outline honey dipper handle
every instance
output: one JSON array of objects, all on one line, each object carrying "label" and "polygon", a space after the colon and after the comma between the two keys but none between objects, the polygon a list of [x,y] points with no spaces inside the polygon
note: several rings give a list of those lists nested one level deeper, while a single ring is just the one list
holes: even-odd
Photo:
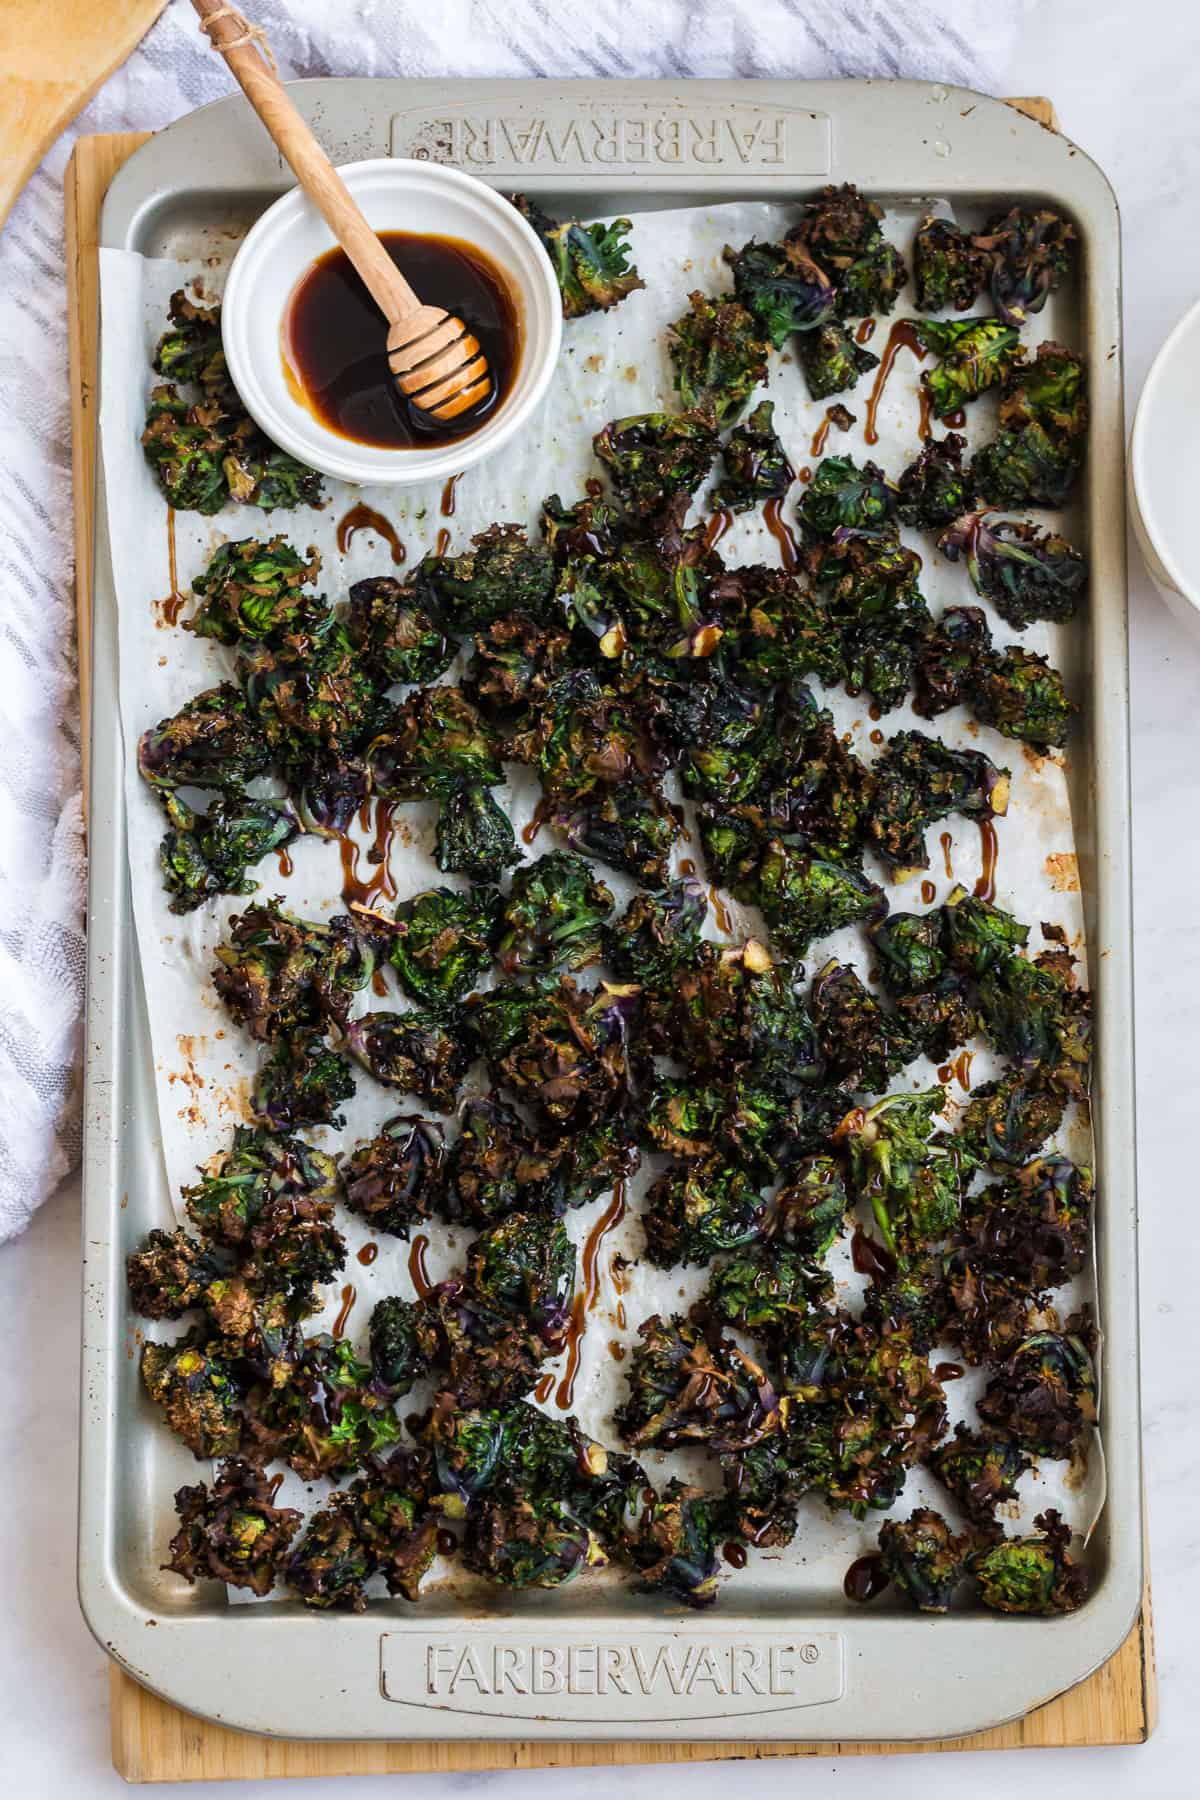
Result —
[{"label": "honey dipper handle", "polygon": [[246,21],[226,0],[192,0],[214,47],[221,52],[246,96],[306,193],[318,208],[390,325],[421,307],[419,298],[404,279],[262,54]]}]

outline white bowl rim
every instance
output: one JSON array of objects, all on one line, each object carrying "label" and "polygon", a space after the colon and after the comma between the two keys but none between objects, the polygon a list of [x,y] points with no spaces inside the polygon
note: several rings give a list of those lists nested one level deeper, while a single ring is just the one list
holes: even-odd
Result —
[{"label": "white bowl rim", "polygon": [[[262,385],[244,341],[243,328],[253,290],[252,270],[257,248],[284,215],[311,203],[299,184],[285,191],[257,218],[240,245],[229,268],[222,304],[222,338],[231,375],[248,412],[271,440],[306,464],[334,478],[359,486],[410,485],[437,480],[481,462],[505,445],[540,405],[558,362],[562,333],[561,295],[550,259],[528,221],[496,189],[472,175],[451,166],[422,159],[389,156],[364,159],[337,167],[353,194],[358,176],[417,171],[433,186],[456,188],[483,202],[519,238],[524,238],[540,285],[548,327],[540,350],[532,344],[532,321],[527,316],[523,352],[531,357],[531,379],[526,392],[477,432],[430,450],[388,452],[379,446],[362,446],[328,429],[313,414],[307,438],[277,412]],[[355,459],[356,447],[395,457],[394,466],[387,468]],[[530,310],[527,283],[510,269],[509,277]]]},{"label": "white bowl rim", "polygon": [[1137,514],[1146,537],[1175,591],[1194,608],[1200,611],[1200,589],[1184,577],[1155,525],[1149,506],[1143,465],[1149,418],[1157,391],[1180,343],[1200,314],[1200,299],[1187,308],[1171,330],[1153,359],[1138,400],[1130,443],[1130,470]]}]

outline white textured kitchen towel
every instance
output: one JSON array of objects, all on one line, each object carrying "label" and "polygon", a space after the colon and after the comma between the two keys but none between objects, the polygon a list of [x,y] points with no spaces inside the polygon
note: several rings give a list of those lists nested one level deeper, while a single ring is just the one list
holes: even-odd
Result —
[{"label": "white textured kitchen towel", "polygon": [[[161,20],[39,168],[0,237],[0,565],[3,579],[0,679],[6,735],[0,767],[0,1240],[18,1231],[78,1157],[83,948],[83,851],[73,635],[68,397],[62,238],[62,179],[72,143],[80,132],[156,128],[232,88],[228,73],[200,35],[189,0],[172,0]],[[324,0],[248,0],[245,10],[265,28],[284,75],[746,77],[895,76],[938,78],[1000,93],[1012,39],[1038,0],[556,0]]]}]

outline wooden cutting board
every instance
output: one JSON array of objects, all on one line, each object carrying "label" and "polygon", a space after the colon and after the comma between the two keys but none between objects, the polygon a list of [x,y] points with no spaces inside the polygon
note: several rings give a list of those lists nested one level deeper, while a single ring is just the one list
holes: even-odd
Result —
[{"label": "wooden cutting board", "polygon": [[[794,1757],[839,1757],[909,1752],[1126,1745],[1144,1742],[1155,1725],[1156,1697],[1149,1587],[1139,1619],[1117,1655],[1087,1680],[1021,1720],[967,1738],[911,1743],[681,1743],[381,1742],[288,1741],[238,1732],[196,1717],[162,1700],[113,1665],[110,1674],[112,1756],[115,1769],[131,1783],[284,1777],[453,1772]],[[112,176],[148,134],[129,133],[80,139],[67,172],[65,193],[69,283],[69,334],[72,389],[76,576],[81,704],[87,719],[90,654],[91,588],[98,340],[98,234],[100,206]],[[1011,102],[1052,130],[1057,123],[1049,100]]]}]

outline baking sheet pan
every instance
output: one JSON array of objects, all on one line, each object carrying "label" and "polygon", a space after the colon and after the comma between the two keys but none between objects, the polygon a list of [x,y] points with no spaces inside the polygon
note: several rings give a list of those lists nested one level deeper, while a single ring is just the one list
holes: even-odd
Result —
[{"label": "baking sheet pan", "polygon": [[[852,1614],[832,1584],[797,1591],[780,1562],[776,1580],[732,1583],[714,1617],[656,1621],[690,1653],[709,1647],[719,1663],[729,1636],[770,1626],[791,1656],[770,1706],[751,1691],[709,1714],[711,1734],[898,1737],[972,1729],[1027,1708],[1083,1675],[1114,1648],[1134,1615],[1140,1581],[1128,977],[1128,852],[1124,800],[1124,583],[1119,530],[1120,414],[1115,210],[1103,178],[1070,146],[981,97],[916,85],[691,84],[667,94],[659,84],[425,84],[301,83],[297,92],[336,158],[396,150],[459,155],[467,166],[593,212],[803,192],[826,178],[853,178],[871,193],[901,201],[945,194],[967,206],[1009,194],[1057,200],[1078,219],[1086,244],[1077,340],[1092,356],[1094,427],[1086,501],[1096,574],[1089,637],[1074,686],[1091,679],[1092,700],[1073,748],[1073,806],[1098,1013],[1097,1109],[1107,1434],[1112,1501],[1098,1532],[1097,1592],[1083,1612],[1066,1621],[1001,1621],[965,1614],[935,1626],[896,1614]],[[92,1625],[149,1685],[228,1722],[308,1735],[440,1735],[446,1705],[463,1707],[462,1731],[505,1735],[516,1719],[545,1735],[650,1736],[687,1716],[693,1737],[706,1729],[673,1687],[669,1719],[653,1720],[641,1705],[603,1708],[588,1675],[603,1633],[655,1637],[655,1604],[582,1585],[542,1604],[496,1604],[472,1622],[450,1596],[431,1594],[416,1613],[385,1607],[360,1620],[311,1620],[285,1601],[248,1609],[239,1617],[156,1573],[173,1489],[195,1465],[145,1414],[137,1391],[134,1324],[124,1313],[121,1256],[169,1204],[153,1128],[153,1095],[129,924],[115,711],[112,593],[103,542],[98,548],[93,908],[93,1000],[89,1074],[87,1362],[82,1587]],[[153,255],[210,256],[286,183],[255,122],[233,101],[182,122],[137,156],[114,188],[105,218],[105,244]],[[490,1643],[511,1629],[534,1637],[565,1686],[553,1710],[531,1680],[504,1685],[508,1704],[471,1707],[468,1694],[424,1704],[420,1681],[478,1632]],[[287,1630],[288,1683],[265,1677],[263,1631]],[[1014,1636],[997,1669],[997,1629]],[[1106,727],[1099,747],[1087,727],[1099,715]],[[229,1682],[210,1668],[215,1644]]]}]

